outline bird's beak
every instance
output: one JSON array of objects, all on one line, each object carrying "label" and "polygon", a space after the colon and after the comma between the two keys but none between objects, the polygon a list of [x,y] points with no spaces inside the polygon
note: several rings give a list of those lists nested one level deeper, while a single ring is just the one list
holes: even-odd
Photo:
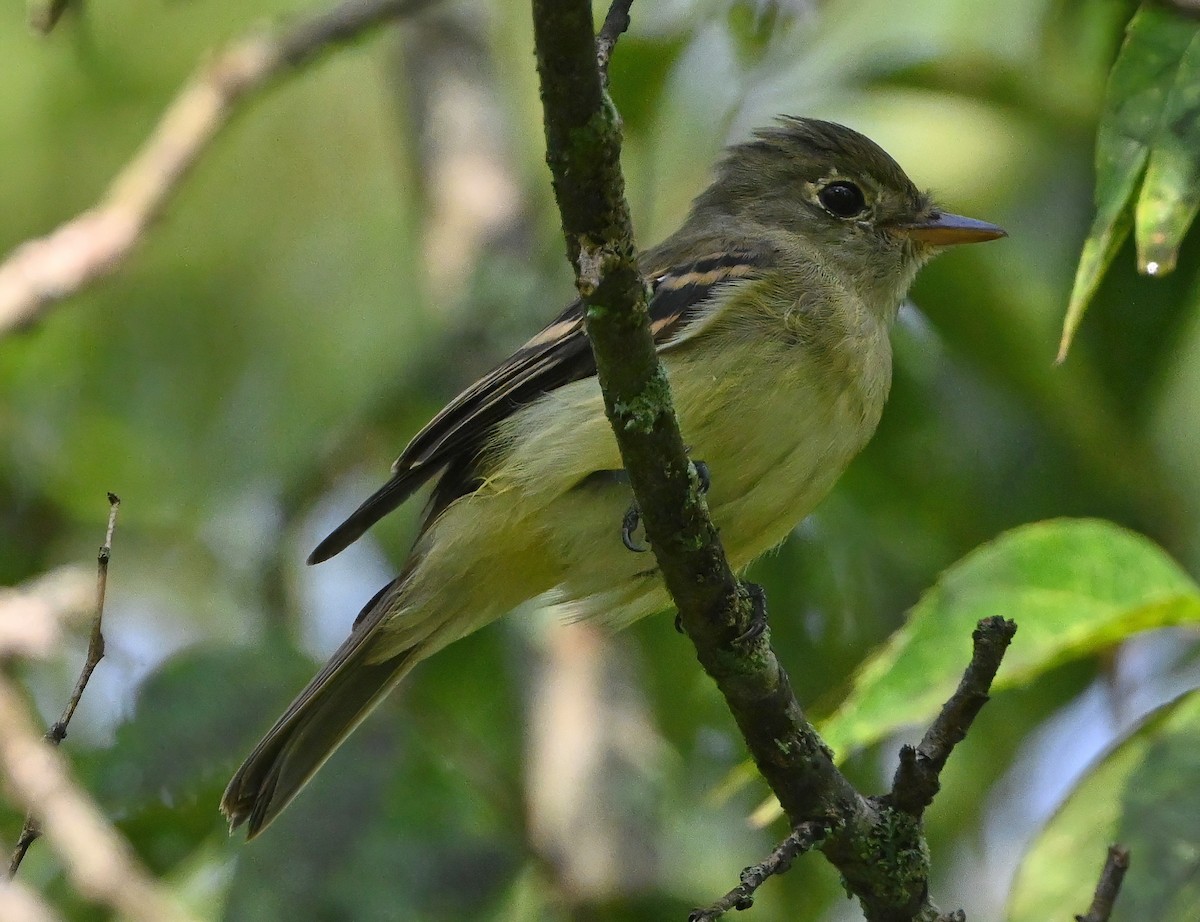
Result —
[{"label": "bird's beak", "polygon": [[934,212],[929,216],[913,222],[892,225],[889,229],[892,233],[917,241],[938,246],[947,246],[988,241],[1007,236],[1006,231],[996,225],[966,217],[953,214]]}]

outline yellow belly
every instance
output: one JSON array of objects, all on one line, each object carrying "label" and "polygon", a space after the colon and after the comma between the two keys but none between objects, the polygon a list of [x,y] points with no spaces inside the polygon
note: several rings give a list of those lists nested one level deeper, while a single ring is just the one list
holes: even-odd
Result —
[{"label": "yellow belly", "polygon": [[[593,477],[596,471],[619,471],[622,466],[595,378],[569,384],[514,414],[501,428],[491,449],[504,458],[479,490],[454,502],[420,540],[401,615],[394,619],[397,646],[433,632],[448,643],[533,598],[570,618],[596,618],[619,626],[669,605],[651,554],[630,552],[621,541],[621,521],[633,495],[619,477]],[[890,377],[890,355],[863,364],[877,372],[872,380],[853,374],[835,379],[824,364],[808,360],[802,347],[781,344],[765,350],[760,343],[753,361],[744,361],[735,350],[679,350],[663,356],[683,434],[693,459],[705,461],[712,477],[707,501],[733,567],[740,569],[781,541],[817,505],[876,428]],[[864,347],[888,350],[886,330]]]}]

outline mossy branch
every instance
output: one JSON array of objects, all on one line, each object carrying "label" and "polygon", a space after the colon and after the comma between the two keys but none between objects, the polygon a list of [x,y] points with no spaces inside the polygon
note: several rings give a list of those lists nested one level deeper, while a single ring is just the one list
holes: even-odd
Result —
[{"label": "mossy branch", "polygon": [[803,713],[763,628],[766,606],[758,589],[740,582],[730,567],[687,454],[671,401],[669,383],[658,361],[648,321],[646,283],[640,274],[620,165],[621,124],[607,93],[605,67],[616,38],[607,23],[625,22],[629,2],[616,1],[597,47],[590,0],[532,0],[536,51],[550,167],[570,261],[586,311],[586,322],[606,407],[657,563],[701,664],[718,685],[756,763],[795,828],[818,826],[827,834],[821,850],[835,864],[869,920],[895,922],[938,917],[928,897],[929,862],[918,815],[894,808],[885,798],[863,798],[837,769],[831,754]]}]

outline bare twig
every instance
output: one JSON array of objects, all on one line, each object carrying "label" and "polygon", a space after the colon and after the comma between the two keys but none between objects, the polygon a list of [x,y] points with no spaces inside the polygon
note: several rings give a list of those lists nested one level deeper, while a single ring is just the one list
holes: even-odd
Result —
[{"label": "bare twig", "polygon": [[62,856],[67,874],[83,896],[112,907],[118,914],[136,922],[184,922],[191,919],[166,892],[161,889],[136,860],[127,842],[118,834],[84,790],[73,779],[60,753],[45,743],[13,681],[0,672],[0,770],[14,799],[36,812],[47,841]]},{"label": "bare twig", "polygon": [[797,857],[811,849],[824,838],[826,831],[819,823],[805,823],[793,830],[772,852],[762,863],[745,868],[740,875],[740,883],[710,907],[694,910],[688,917],[689,922],[712,922],[731,910],[745,910],[752,906],[755,892],[769,877],[786,872]]},{"label": "bare twig", "polygon": [[1127,848],[1114,844],[1109,847],[1105,863],[1098,881],[1091,906],[1086,914],[1075,916],[1077,922],[1109,922],[1115,901],[1118,895],[1130,863],[1130,853]]},{"label": "bare twig", "polygon": [[104,656],[105,644],[102,632],[102,622],[112,541],[121,500],[116,494],[109,492],[107,496],[110,508],[104,543],[99,549],[97,561],[96,612],[92,626],[85,662],[68,703],[59,719],[50,728],[47,734],[48,740],[56,745],[66,737],[67,729],[93,671]]},{"label": "bare twig", "polygon": [[[113,535],[120,503],[119,497],[110,492],[107,496],[110,503],[110,509],[104,542],[99,550],[94,614],[86,657],[72,693],[59,719],[52,724],[42,738],[52,746],[58,746],[66,736],[68,727],[92,674],[104,655],[105,644],[102,629],[108,570]],[[8,878],[12,879],[16,874],[30,846],[42,834],[32,807],[27,815],[9,864]]]},{"label": "bare twig", "polygon": [[261,33],[245,38],[200,67],[161,118],[150,138],[112,183],[101,202],[48,235],[19,245],[0,266],[0,335],[35,321],[49,306],[116,270],[126,259],[217,133],[229,120],[242,99],[270,84],[273,80],[304,65],[334,45],[347,42],[388,21],[417,12],[434,0],[346,0],[331,10],[301,21],[278,35]]},{"label": "bare twig", "polygon": [[988,692],[1007,648],[1016,632],[1016,623],[1002,618],[992,617],[980,621],[973,633],[973,656],[954,694],[945,704],[917,747],[904,746],[900,754],[900,763],[894,778],[890,801],[892,806],[919,819],[925,808],[930,805],[940,786],[939,777],[955,745],[963,740],[972,722],[988,699]]},{"label": "bare twig", "polygon": [[633,0],[613,0],[596,40],[596,51],[598,68],[603,82],[607,87],[610,58],[620,35],[627,31],[630,25],[630,10]]}]

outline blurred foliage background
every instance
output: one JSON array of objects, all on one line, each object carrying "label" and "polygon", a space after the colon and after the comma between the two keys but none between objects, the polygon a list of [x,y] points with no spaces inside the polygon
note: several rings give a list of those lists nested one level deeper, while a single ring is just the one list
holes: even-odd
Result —
[{"label": "blurred foliage background", "polygon": [[[719,896],[782,835],[746,821],[767,790],[731,784],[744,752],[720,699],[664,616],[613,637],[526,613],[464,640],[426,664],[367,722],[269,832],[249,846],[228,838],[215,806],[228,775],[404,556],[417,505],[402,510],[333,562],[305,569],[306,551],[385,476],[390,460],[441,404],[554,315],[573,293],[543,157],[528,8],[522,0],[447,2],[284,83],[238,116],[126,268],[0,344],[0,584],[19,583],[61,563],[92,560],[113,490],[124,500],[111,569],[106,635],[110,645],[65,745],[81,777],[149,864],[209,919],[667,919]],[[1195,233],[1167,279],[1138,277],[1130,244],[1118,256],[1064,365],[1053,366],[1064,306],[1092,211],[1093,150],[1106,76],[1135,3],[1124,0],[838,0],[753,3],[730,0],[664,0],[639,5],[612,62],[613,96],[627,123],[625,167],[639,237],[651,244],[676,225],[722,146],[783,112],[837,119],[874,137],[951,209],[1005,225],[1009,240],[944,256],[922,273],[896,334],[895,387],[879,433],[819,511],[750,575],[768,589],[774,640],[804,704],[820,716],[836,708],[863,656],[886,639],[941,570],[1009,527],[1058,516],[1102,516],[1150,536],[1192,574],[1200,573],[1200,324]],[[92,203],[205,52],[270,17],[311,7],[281,0],[142,4],[116,0],[68,17],[47,40],[32,37],[17,3],[0,10],[1,250],[46,231]],[[971,919],[998,917],[1019,857],[1091,759],[1147,711],[1195,680],[1194,632],[1147,634],[997,695],[953,760],[928,821],[941,906],[965,906]],[[856,918],[833,872],[814,858],[760,890],[753,919]],[[58,712],[81,661],[84,636],[58,658],[20,673],[44,717]],[[51,850],[37,844],[20,872],[74,920],[104,917],[72,893]],[[883,788],[906,733],[853,755],[848,770],[864,789]],[[0,803],[0,828],[17,833],[21,816]],[[1106,842],[1086,842],[1098,871]],[[966,663],[968,638],[945,637]]]}]

